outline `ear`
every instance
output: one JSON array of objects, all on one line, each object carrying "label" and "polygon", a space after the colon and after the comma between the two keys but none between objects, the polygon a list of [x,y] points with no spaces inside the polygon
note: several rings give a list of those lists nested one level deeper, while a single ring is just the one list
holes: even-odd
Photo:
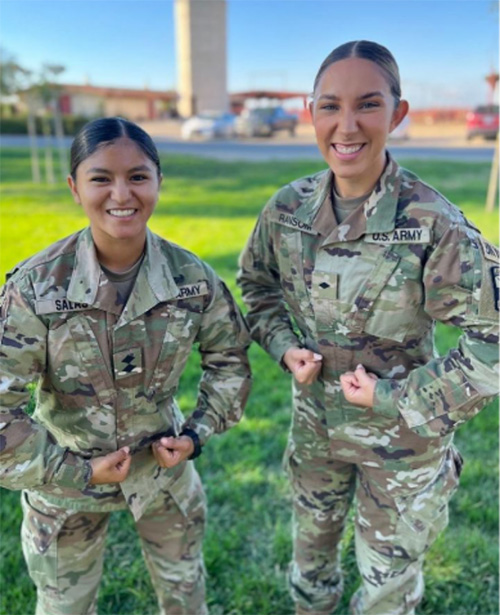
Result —
[{"label": "ear", "polygon": [[314,100],[312,97],[311,99],[307,106],[308,109],[312,120],[313,118]]},{"label": "ear", "polygon": [[393,113],[390,126],[390,132],[392,132],[402,121],[408,113],[409,109],[409,103],[405,100],[401,100]]},{"label": "ear", "polygon": [[67,180],[67,182],[73,196],[74,200],[77,204],[81,204],[81,201],[77,190],[76,183],[71,175],[68,175]]}]

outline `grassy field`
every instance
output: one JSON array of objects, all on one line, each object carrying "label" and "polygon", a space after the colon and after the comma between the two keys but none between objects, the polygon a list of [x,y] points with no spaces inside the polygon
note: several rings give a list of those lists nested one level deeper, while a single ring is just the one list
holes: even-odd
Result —
[{"label": "grassy field", "polygon": [[[286,589],[286,572],[291,553],[290,520],[290,491],[280,467],[291,414],[289,378],[255,345],[250,349],[255,383],[243,422],[229,433],[212,439],[197,462],[209,500],[209,521],[204,550],[208,574],[207,585],[210,615],[286,615],[294,611]],[[457,433],[456,441],[466,460],[459,491],[451,502],[450,527],[435,543],[426,561],[426,597],[417,612],[422,615],[492,615],[498,611],[498,429],[496,408],[494,403]],[[190,158],[166,157],[162,160],[165,174],[161,197],[150,227],[154,231],[194,251],[216,268],[239,298],[234,282],[237,257],[263,204],[277,188],[288,181],[322,168],[320,162],[226,163]],[[1,156],[1,276],[19,260],[84,226],[86,222],[63,182],[52,186],[33,186],[30,182],[29,159],[26,150],[4,149]],[[155,600],[129,515],[120,512],[113,517],[108,539],[105,569],[99,600],[99,615],[145,615],[156,612]],[[489,165],[414,161],[405,164],[457,204],[491,241],[497,241],[498,215],[483,212]],[[27,615],[34,612],[35,592],[25,569],[18,536],[21,517],[18,493],[2,491],[0,505],[0,583],[0,615]],[[349,524],[344,541],[345,595],[337,613],[347,613],[348,599],[359,583],[354,557],[353,528]],[[183,377],[178,398],[186,412],[194,405],[198,375],[197,354],[193,353]],[[438,328],[438,346],[441,353],[456,341],[457,330]]]}]

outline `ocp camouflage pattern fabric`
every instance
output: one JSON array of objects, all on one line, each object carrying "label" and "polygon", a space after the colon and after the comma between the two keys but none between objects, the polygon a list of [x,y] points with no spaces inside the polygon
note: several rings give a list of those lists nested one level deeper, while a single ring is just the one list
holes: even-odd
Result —
[{"label": "ocp camouflage pattern fabric", "polygon": [[[210,267],[191,253],[148,232],[144,259],[127,303],[100,268],[89,228],[58,242],[14,268],[2,291],[0,330],[0,485],[11,490],[24,489],[23,546],[30,571],[38,587],[38,610],[49,615],[92,612],[100,568],[100,551],[110,510],[129,509],[134,516],[161,605],[170,604],[168,613],[205,613],[201,551],[202,529],[190,537],[185,525],[203,528],[204,493],[191,460],[171,469],[158,467],[150,445],[163,435],[177,435],[186,427],[196,432],[202,446],[213,434],[223,432],[239,421],[250,389],[250,371],[246,353],[250,341],[247,326],[227,288]],[[125,446],[129,446],[132,458],[129,476],[120,484],[89,485],[92,457],[104,455]],[[202,372],[196,406],[186,419],[173,398],[193,344],[199,346]],[[31,418],[27,413],[31,384],[37,384],[35,412]],[[188,549],[165,561],[174,539]],[[168,528],[154,540],[148,527]],[[164,596],[184,596],[175,608]],[[51,553],[57,551],[57,571],[51,562]],[[199,504],[183,506],[183,498]],[[74,530],[80,522],[88,529]],[[72,566],[81,559],[80,569]]]},{"label": "ocp camouflage pattern fabric", "polygon": [[[457,486],[462,460],[452,443],[454,429],[477,414],[498,392],[498,252],[462,214],[438,192],[401,167],[388,155],[386,169],[368,199],[338,225],[333,211],[331,195],[333,176],[330,169],[293,182],[279,190],[266,205],[242,254],[238,279],[248,311],[247,319],[254,339],[279,363],[290,346],[309,348],[324,357],[320,378],[310,386],[293,383],[294,413],[285,460],[294,493],[294,556],[289,577],[298,613],[330,613],[342,593],[342,575],[339,563],[339,543],[349,507],[356,495],[356,551],[363,584],[350,603],[353,614],[402,615],[411,614],[423,595],[422,565],[424,553],[447,522],[447,503]],[[360,364],[378,376],[373,409],[348,404],[341,390],[340,375]],[[440,358],[434,346],[435,321],[462,328],[463,334],[456,347]]]}]

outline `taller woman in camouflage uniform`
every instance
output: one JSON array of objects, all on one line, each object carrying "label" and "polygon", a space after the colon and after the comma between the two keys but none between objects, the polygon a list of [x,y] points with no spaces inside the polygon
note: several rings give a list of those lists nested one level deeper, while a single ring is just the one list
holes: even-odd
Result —
[{"label": "taller woman in camouflage uniform", "polygon": [[[90,227],[60,241],[17,266],[4,288],[1,312],[1,368],[0,485],[12,489],[23,489],[22,544],[28,568],[38,590],[37,615],[85,615],[95,613],[105,537],[111,510],[131,509],[163,615],[200,615],[206,613],[201,549],[205,514],[204,494],[192,461],[212,434],[224,431],[239,420],[249,391],[250,376],[246,353],[249,341],[246,326],[227,288],[210,267],[189,252],[151,233],[146,225],[156,205],[162,178],[158,154],[150,137],[137,126],[117,117],[88,123],[76,137],[71,150],[70,190],[89,218]],[[196,408],[186,421],[173,398],[193,343],[199,343],[202,372]],[[32,418],[26,414],[30,383],[38,383],[35,413]]]},{"label": "taller woman in camouflage uniform", "polygon": [[[339,46],[324,61],[315,80],[311,111],[318,144],[329,169],[293,182],[279,190],[266,205],[242,255],[239,277],[253,337],[279,362],[293,373],[294,413],[286,457],[294,495],[294,555],[289,578],[298,614],[330,614],[342,594],[339,546],[348,509],[356,495],[356,556],[363,583],[350,602],[353,614],[406,615],[413,613],[423,594],[422,566],[424,554],[447,523],[447,504],[458,483],[462,460],[452,444],[454,429],[477,414],[497,388],[498,253],[456,207],[412,173],[398,166],[385,149],[387,137],[406,116],[409,104],[401,98],[398,68],[390,52],[378,44],[359,40]],[[458,347],[439,358],[432,342],[435,320],[463,328]]]}]

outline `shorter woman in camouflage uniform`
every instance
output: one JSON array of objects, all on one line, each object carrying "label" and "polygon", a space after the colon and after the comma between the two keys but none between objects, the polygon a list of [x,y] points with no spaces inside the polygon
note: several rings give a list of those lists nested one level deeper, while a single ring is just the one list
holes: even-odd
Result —
[{"label": "shorter woman in camouflage uniform", "polygon": [[[447,504],[458,483],[462,460],[452,443],[454,428],[476,415],[497,390],[498,342],[498,253],[456,207],[410,172],[398,166],[386,150],[386,139],[408,113],[408,103],[401,99],[398,66],[389,51],[376,43],[358,40],[338,47],[324,61],[315,80],[311,109],[318,145],[330,169],[290,183],[277,192],[266,205],[241,257],[239,277],[253,337],[293,375],[294,412],[286,459],[294,495],[294,555],[289,578],[297,614],[330,614],[342,594],[340,542],[347,514],[356,495],[356,556],[363,583],[350,601],[352,613],[368,615],[412,615],[423,594],[422,564],[425,553],[447,522]],[[435,351],[433,335],[435,320],[463,328],[459,345],[440,358]]]},{"label": "shorter woman in camouflage uniform", "polygon": [[[158,154],[150,137],[139,127],[118,117],[89,122],[75,138],[71,152],[70,190],[90,220],[90,227],[58,242],[17,266],[4,287],[0,322],[1,366],[0,485],[10,489],[22,489],[23,520],[22,545],[29,571],[38,589],[37,615],[86,615],[96,613],[97,594],[102,570],[103,549],[111,510],[131,509],[145,556],[162,613],[170,615],[201,615],[206,613],[202,548],[205,513],[205,495],[192,461],[212,434],[226,430],[240,419],[249,390],[250,374],[246,354],[249,339],[245,323],[226,286],[207,265],[191,253],[151,233],[146,227],[157,201],[162,178]],[[185,420],[173,397],[194,342],[199,344],[202,372],[196,409]],[[30,383],[38,383],[35,413],[31,419],[26,413]]]}]

